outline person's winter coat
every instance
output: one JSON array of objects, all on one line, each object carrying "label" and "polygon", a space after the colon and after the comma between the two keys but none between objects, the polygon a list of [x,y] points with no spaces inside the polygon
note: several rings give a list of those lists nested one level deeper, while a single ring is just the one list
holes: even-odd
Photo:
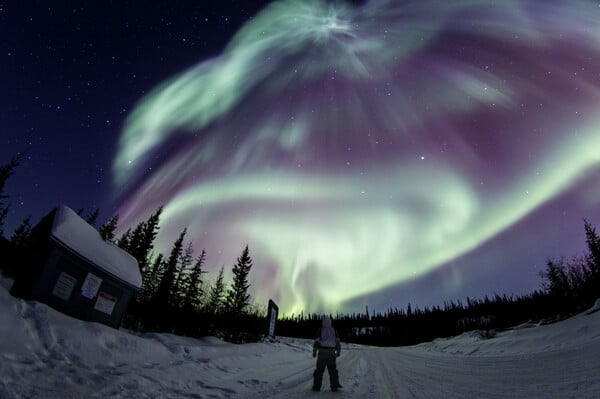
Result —
[{"label": "person's winter coat", "polygon": [[336,354],[339,355],[341,348],[339,339],[336,331],[332,326],[332,321],[329,317],[325,317],[322,322],[322,326],[314,343],[313,348],[332,348],[336,350]]}]

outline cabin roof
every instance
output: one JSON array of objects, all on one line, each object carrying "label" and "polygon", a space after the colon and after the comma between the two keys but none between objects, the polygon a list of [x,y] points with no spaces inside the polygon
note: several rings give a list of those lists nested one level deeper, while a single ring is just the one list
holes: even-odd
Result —
[{"label": "cabin roof", "polygon": [[142,280],[137,261],[132,255],[110,242],[104,241],[97,230],[81,218],[71,209],[63,205],[57,209],[50,235],[56,240],[107,273],[139,289],[142,285]]}]

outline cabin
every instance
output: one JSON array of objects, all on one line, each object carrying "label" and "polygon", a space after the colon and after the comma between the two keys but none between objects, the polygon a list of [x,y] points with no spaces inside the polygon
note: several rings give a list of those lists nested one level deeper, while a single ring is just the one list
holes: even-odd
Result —
[{"label": "cabin", "polygon": [[102,323],[118,329],[127,311],[128,305],[142,286],[142,279],[138,264],[134,257],[112,243],[103,240],[97,230],[86,222],[71,209],[65,206],[60,206],[52,211],[40,221],[32,231],[29,252],[24,264],[17,273],[11,292],[15,296],[44,303],[63,313],[82,320]]}]

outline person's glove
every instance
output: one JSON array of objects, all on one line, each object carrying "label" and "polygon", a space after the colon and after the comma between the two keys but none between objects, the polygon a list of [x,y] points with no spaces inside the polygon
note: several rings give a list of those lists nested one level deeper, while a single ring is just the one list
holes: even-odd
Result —
[{"label": "person's glove", "polygon": [[313,358],[317,356],[317,351],[315,350],[313,350],[313,355],[312,353]]},{"label": "person's glove", "polygon": [[339,357],[341,353],[340,351],[336,351],[335,353],[337,358],[338,357]]}]

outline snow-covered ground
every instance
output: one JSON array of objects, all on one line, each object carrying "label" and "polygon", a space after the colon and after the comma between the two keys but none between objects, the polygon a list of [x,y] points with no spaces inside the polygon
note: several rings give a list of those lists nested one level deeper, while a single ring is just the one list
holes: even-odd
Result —
[{"label": "snow-covered ground", "polygon": [[345,344],[338,365],[343,391],[335,393],[329,392],[327,375],[322,392],[316,393],[310,390],[315,362],[311,355],[311,341],[280,337],[278,341],[243,345],[228,344],[213,338],[197,340],[165,334],[136,334],[70,318],[42,304],[14,299],[7,291],[8,280],[2,280],[0,291],[0,398],[302,398],[306,397],[379,398],[600,398],[600,312],[582,314],[562,322],[548,325],[524,325],[485,341],[473,333],[411,347],[397,348],[377,348]]}]

